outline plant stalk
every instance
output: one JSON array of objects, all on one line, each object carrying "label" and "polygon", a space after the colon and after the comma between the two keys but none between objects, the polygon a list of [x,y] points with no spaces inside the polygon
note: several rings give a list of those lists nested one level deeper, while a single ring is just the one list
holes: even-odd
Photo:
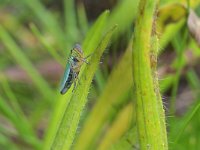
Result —
[{"label": "plant stalk", "polygon": [[136,21],[134,36],[133,43],[133,73],[134,91],[136,94],[136,118],[140,148],[142,150],[150,149],[157,150],[164,150],[168,149],[167,143],[167,139],[164,112],[158,85],[158,80],[156,74],[157,55],[158,47],[158,40],[156,34],[156,9],[158,5],[159,1],[157,0],[141,0],[139,4],[138,17]]}]

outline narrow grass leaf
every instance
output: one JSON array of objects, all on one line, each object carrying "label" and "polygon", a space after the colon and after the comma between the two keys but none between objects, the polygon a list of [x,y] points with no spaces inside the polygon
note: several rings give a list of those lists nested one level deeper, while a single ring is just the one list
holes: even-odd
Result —
[{"label": "narrow grass leaf", "polygon": [[118,24],[119,28],[117,32],[118,34],[119,35],[129,28],[132,24],[134,19],[136,16],[138,4],[139,0],[120,0],[117,5],[112,11],[109,17],[109,19],[107,25],[109,27],[115,25],[113,24]]},{"label": "narrow grass leaf", "polygon": [[[96,137],[104,123],[109,117],[112,114],[114,107],[119,107],[123,102],[127,94],[131,88],[132,82],[131,63],[131,59],[132,47],[131,49],[132,44],[130,44],[126,51],[124,55],[121,59],[119,63],[113,70],[107,81],[107,83],[102,93],[98,99],[97,102],[90,113],[86,120],[78,138],[75,144],[75,149],[79,150],[80,149],[84,149],[82,150],[88,149],[88,148],[92,143]],[[96,116],[98,116],[98,119],[96,119]]]},{"label": "narrow grass leaf", "polygon": [[132,115],[136,113],[133,113],[133,104],[131,103],[121,110],[117,116],[117,117],[110,127],[106,133],[106,134],[103,138],[103,139],[100,143],[98,148],[96,149],[99,150],[103,150],[110,149],[111,146],[120,138],[121,138],[124,133],[132,126],[133,122],[133,118],[136,118]]},{"label": "narrow grass leaf", "polygon": [[184,58],[184,51],[186,46],[186,42],[188,35],[186,30],[184,34],[182,37],[178,34],[178,35],[172,42],[173,46],[174,46],[178,57],[177,57],[175,66],[176,68],[176,72],[174,76],[173,83],[171,98],[172,97],[170,100],[170,114],[173,115],[174,115],[175,111],[175,104],[176,98],[178,91],[178,87],[181,75],[182,70],[185,65],[186,65]]},{"label": "narrow grass leaf", "polygon": [[170,42],[174,37],[181,29],[185,23],[186,19],[182,19],[176,23],[167,25],[165,28],[165,31],[160,38],[160,42],[159,40],[160,46],[161,48],[159,50],[159,54],[162,53],[162,52],[164,49]]},{"label": "narrow grass leaf", "polygon": [[[45,137],[45,143],[43,149],[45,150],[49,150],[53,142],[61,122],[65,111],[67,108],[71,98],[72,94],[72,88],[70,88],[68,92],[63,96],[64,95],[60,95],[57,99],[58,99],[50,124]],[[97,47],[102,37],[102,33],[104,32],[104,28],[106,23],[109,12],[107,11],[105,11],[97,20],[91,28],[87,34],[83,45],[84,55],[87,56],[93,54],[94,51]],[[82,74],[78,75],[81,76],[81,75]]]},{"label": "narrow grass leaf", "polygon": [[64,61],[62,61],[62,58],[53,47],[49,44],[45,38],[45,37],[42,36],[42,32],[41,34],[39,30],[34,24],[30,24],[30,27],[33,33],[40,42],[46,49],[53,58],[62,65],[64,64]]},{"label": "narrow grass leaf", "polygon": [[[170,133],[171,139],[173,139],[174,143],[173,141],[173,146],[177,144],[185,130],[188,125],[191,121],[193,117],[194,117],[196,113],[197,114],[200,108],[199,96],[200,94],[198,90],[199,90],[200,81],[198,77],[194,71],[195,70],[189,70],[186,75],[187,76],[187,80],[190,82],[191,88],[193,88],[196,92],[196,90],[198,91],[197,94],[197,99],[195,103],[194,104],[184,116],[185,117],[182,117],[178,124],[176,123],[173,128],[172,128]],[[177,126],[179,126],[178,129],[177,131]]]},{"label": "narrow grass leaf", "polygon": [[[106,23],[108,20],[108,16],[110,12],[107,10],[105,11],[104,11],[87,34],[85,39],[83,43],[83,49],[85,50],[85,54],[86,56],[91,55],[95,48],[96,50],[97,46],[100,41],[102,37],[104,32],[103,32],[106,27]],[[101,83],[100,85],[98,81],[96,86],[101,87]],[[100,73],[99,75],[98,72],[94,75],[97,76],[98,76],[97,78],[99,77]]]},{"label": "narrow grass leaf", "polygon": [[37,0],[21,0],[20,3],[22,3],[32,11],[34,15],[38,18],[40,22],[43,26],[43,27],[46,31],[51,33],[56,40],[56,42],[60,45],[57,45],[61,47],[59,48],[62,49],[70,48],[70,44],[72,44],[68,42],[67,38],[71,38],[70,37],[66,37],[60,26],[58,22],[51,12],[50,12],[42,5],[41,1]]},{"label": "narrow grass leaf", "polygon": [[6,136],[8,135],[5,135],[0,132],[0,141],[1,149],[4,150],[20,150],[18,147],[18,145],[14,143],[13,142],[9,137]]},{"label": "narrow grass leaf", "polygon": [[72,144],[75,137],[76,132],[82,111],[87,101],[87,97],[90,86],[91,83],[94,75],[99,63],[101,56],[103,52],[107,46],[116,27],[116,26],[109,31],[107,33],[103,38],[98,47],[94,52],[89,62],[90,63],[87,67],[83,68],[83,70],[82,75],[80,79],[80,83],[77,87],[73,94],[67,109],[64,115],[58,131],[54,142],[52,146],[52,149],[66,150],[70,148]]},{"label": "narrow grass leaf", "polygon": [[98,88],[97,86],[99,93],[102,93],[103,90],[105,85],[106,80],[104,78],[103,74],[99,68],[98,68],[95,75],[95,81],[97,82]]},{"label": "narrow grass leaf", "polygon": [[25,55],[20,49],[15,42],[3,27],[0,24],[0,38],[7,49],[11,54],[16,61],[27,73],[31,78],[35,85],[48,103],[51,104],[53,97],[53,93],[51,89],[48,85],[48,84],[41,76],[29,60]]},{"label": "narrow grass leaf", "polygon": [[[36,135],[35,135],[31,125],[21,108],[15,95],[11,89],[11,88],[6,78],[7,77],[3,77],[2,83],[2,88],[4,89],[5,93],[7,96],[11,105],[11,107],[9,108],[6,103],[1,103],[1,108],[7,108],[3,111],[7,117],[9,116],[12,118],[8,118],[14,123],[12,124],[19,124],[14,126],[19,127],[20,127],[19,133],[22,134],[22,133],[28,135],[30,134],[31,135],[35,138],[37,139]],[[19,118],[20,122],[16,122],[14,121],[18,119],[13,119],[16,117]],[[4,109],[0,109],[2,110]],[[9,115],[6,115],[7,114]],[[24,132],[21,132],[22,131]]]},{"label": "narrow grass leaf", "polygon": [[0,111],[2,115],[3,115],[10,120],[15,120],[15,115],[13,114],[15,114],[13,110],[9,107],[7,103],[5,103],[5,100],[2,100],[4,99],[0,97]]},{"label": "narrow grass leaf", "polygon": [[[186,114],[181,122],[181,125],[178,129],[179,129],[177,133],[176,131],[175,139],[174,137],[174,143],[172,144],[177,144],[178,141],[186,128],[192,119],[199,110],[200,108],[200,102],[199,102],[197,103],[196,103],[192,109]],[[200,99],[196,100],[199,101],[199,100]],[[176,130],[177,131],[177,127]]]},{"label": "narrow grass leaf", "polygon": [[186,74],[187,81],[191,84],[190,85],[192,88],[193,89],[198,91],[197,94],[199,94],[199,93],[198,89],[200,88],[200,81],[198,75],[194,70],[195,69],[190,69]]},{"label": "narrow grass leaf", "polygon": [[67,40],[71,40],[71,43],[73,43],[77,41],[80,37],[79,35],[81,34],[78,33],[77,22],[76,16],[75,5],[75,1],[73,0],[66,0],[62,1],[64,2],[65,20],[65,27],[66,35],[67,33],[70,38]]},{"label": "narrow grass leaf", "polygon": [[37,138],[33,131],[29,125],[26,120],[17,114],[9,107],[7,103],[5,103],[5,101],[0,95],[0,112],[7,118],[11,121],[17,130],[21,138],[28,143],[32,145],[35,149],[39,149],[41,143],[40,142]]},{"label": "narrow grass leaf", "polygon": [[[91,141],[93,141],[100,129],[109,117],[111,114],[113,110],[113,106],[117,107],[121,104],[120,100],[121,101],[120,97],[126,93],[127,93],[128,89],[130,89],[132,84],[131,61],[131,46],[129,46],[121,60],[119,64],[115,67],[114,68],[111,74],[108,79],[108,81],[101,95],[98,99],[97,102],[89,115],[86,120],[78,138],[75,144],[75,149],[81,149],[79,148],[86,149],[90,144],[91,146]],[[171,85],[173,80],[172,81],[173,77],[172,74],[165,79],[160,81],[162,92],[166,91]],[[162,39],[166,36],[161,36],[161,40],[164,40]],[[165,46],[165,44],[161,45],[161,47]],[[96,119],[97,114],[98,115],[98,119]],[[167,30],[164,34],[165,35],[166,35]],[[172,39],[172,35],[171,38],[168,39]]]},{"label": "narrow grass leaf", "polygon": [[137,132],[136,128],[137,129],[135,125],[133,128],[132,126],[131,130],[130,128],[128,132],[126,132],[126,134],[120,139],[109,148],[109,150],[128,150],[135,149],[139,149],[137,138]]},{"label": "narrow grass leaf", "polygon": [[108,20],[109,11],[107,10],[105,11],[104,11],[92,27],[86,35],[86,37],[83,43],[83,49],[86,51],[84,51],[86,56],[89,55],[91,55],[94,50],[95,48],[96,50],[97,46],[99,43],[103,35],[105,30],[104,29],[106,24],[107,18]]},{"label": "narrow grass leaf", "polygon": [[86,11],[84,6],[83,3],[79,2],[77,7],[78,7],[77,11],[78,15],[77,13],[78,17],[78,23],[82,32],[83,35],[85,35],[89,29],[89,23],[87,19]]}]

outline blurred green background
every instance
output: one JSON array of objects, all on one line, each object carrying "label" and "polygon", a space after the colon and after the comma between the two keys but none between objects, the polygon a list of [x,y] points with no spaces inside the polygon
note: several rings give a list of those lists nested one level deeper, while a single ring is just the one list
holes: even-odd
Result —
[{"label": "blurred green background", "polygon": [[[53,113],[56,113],[55,106],[60,101],[64,99],[59,93],[59,86],[71,48],[77,43],[82,44],[88,35],[89,31],[94,34],[102,31],[101,36],[107,32],[113,25],[118,24],[118,27],[110,43],[102,57],[101,62],[93,80],[88,97],[88,101],[81,116],[79,127],[72,147],[75,149],[138,149],[137,131],[135,126],[134,99],[132,92],[131,61],[131,46],[132,34],[134,30],[134,23],[136,16],[138,0],[103,0],[99,1],[87,0],[11,0],[1,0],[0,3],[0,150],[31,149],[40,149],[44,143],[47,132]],[[160,47],[158,62],[158,73],[160,81],[160,87],[166,112],[168,137],[168,141],[170,149],[190,149],[195,150],[200,149],[200,113],[199,109],[200,91],[200,82],[199,78],[200,70],[200,40],[200,29],[198,16],[200,16],[200,0],[194,0],[188,1],[180,0],[161,0],[158,12],[158,32]],[[97,21],[98,28],[94,23],[105,10],[111,10],[101,28]],[[197,16],[193,16],[188,16],[189,6]]]}]

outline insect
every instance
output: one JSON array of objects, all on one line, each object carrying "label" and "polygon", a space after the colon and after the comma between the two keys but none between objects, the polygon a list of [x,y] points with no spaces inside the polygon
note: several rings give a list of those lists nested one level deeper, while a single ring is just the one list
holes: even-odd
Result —
[{"label": "insect", "polygon": [[68,59],[68,62],[67,62],[63,78],[61,83],[60,92],[62,95],[66,93],[71,86],[73,82],[74,84],[74,89],[76,86],[76,82],[78,78],[78,73],[79,75],[80,69],[81,67],[84,62],[87,63],[86,58],[88,57],[84,58],[82,49],[80,45],[78,44],[77,43],[71,51],[71,53]]}]

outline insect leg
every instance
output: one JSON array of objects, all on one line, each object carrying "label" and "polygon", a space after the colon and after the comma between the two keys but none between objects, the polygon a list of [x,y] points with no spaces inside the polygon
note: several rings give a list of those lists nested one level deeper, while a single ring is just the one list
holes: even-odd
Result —
[{"label": "insect leg", "polygon": [[87,58],[83,58],[81,59],[84,63],[89,64],[89,62],[85,59]]},{"label": "insect leg", "polygon": [[76,83],[77,77],[78,79],[77,73],[73,72],[73,80],[74,84],[73,93],[76,87]]},{"label": "insect leg", "polygon": [[86,60],[93,55],[93,54],[94,53],[90,54],[87,56],[83,58],[82,57],[82,61],[86,63],[87,64],[88,64],[90,63]]},{"label": "insect leg", "polygon": [[78,84],[82,84],[80,82],[80,80],[77,75],[77,80]]},{"label": "insect leg", "polygon": [[83,59],[88,59],[89,57],[93,55],[93,53],[90,54]]}]

